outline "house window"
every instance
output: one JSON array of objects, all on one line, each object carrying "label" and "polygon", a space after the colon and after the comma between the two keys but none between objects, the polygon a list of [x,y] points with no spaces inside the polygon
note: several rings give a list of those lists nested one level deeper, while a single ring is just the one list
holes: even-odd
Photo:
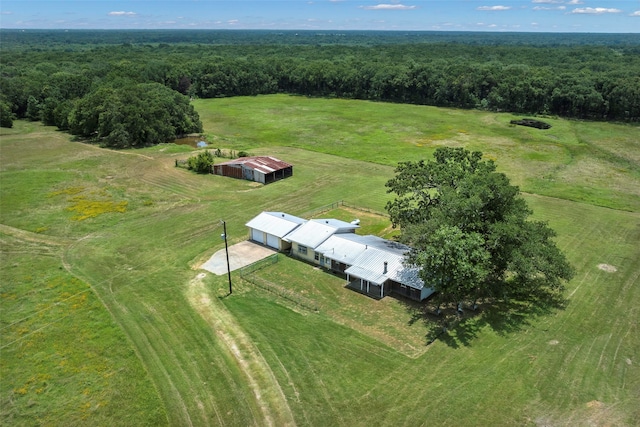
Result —
[{"label": "house window", "polygon": [[298,245],[298,253],[304,255],[308,254],[307,253],[307,248],[306,246]]},{"label": "house window", "polygon": [[320,254],[316,252],[314,256],[314,259],[317,261],[321,260],[320,259]]}]

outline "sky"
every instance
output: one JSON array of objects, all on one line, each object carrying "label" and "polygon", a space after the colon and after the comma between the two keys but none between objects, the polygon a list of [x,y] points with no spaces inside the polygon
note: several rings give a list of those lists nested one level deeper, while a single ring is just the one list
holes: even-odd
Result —
[{"label": "sky", "polygon": [[112,1],[76,0],[0,0],[0,28],[13,29],[259,29],[282,30],[371,30],[438,31],[576,32],[597,33],[640,33],[640,0],[613,1],[609,0],[410,0],[175,0],[158,1],[144,0]]}]

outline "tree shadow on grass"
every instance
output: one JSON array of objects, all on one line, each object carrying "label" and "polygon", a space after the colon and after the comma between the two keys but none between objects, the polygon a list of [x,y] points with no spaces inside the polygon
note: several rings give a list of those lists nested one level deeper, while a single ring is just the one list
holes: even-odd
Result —
[{"label": "tree shadow on grass", "polygon": [[429,331],[425,337],[425,346],[438,340],[453,348],[468,346],[477,338],[483,329],[489,328],[499,335],[504,336],[525,329],[536,318],[549,315],[558,310],[564,309],[568,301],[561,290],[551,289],[543,286],[535,288],[526,293],[515,295],[508,299],[500,299],[488,300],[478,304],[475,310],[469,305],[464,305],[459,313],[456,306],[441,306],[440,315],[436,314],[437,308],[437,297],[422,303],[399,298],[411,316],[407,324],[411,325],[417,322],[423,322]]}]

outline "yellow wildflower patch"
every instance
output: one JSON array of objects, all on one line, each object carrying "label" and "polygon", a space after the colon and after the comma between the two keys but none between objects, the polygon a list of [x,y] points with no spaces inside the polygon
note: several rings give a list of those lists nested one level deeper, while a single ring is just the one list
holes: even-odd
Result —
[{"label": "yellow wildflower patch", "polygon": [[49,193],[49,197],[52,197],[62,195],[69,195],[69,196],[78,194],[84,191],[86,189],[85,188],[81,186],[78,186],[74,187],[70,187],[60,190]]},{"label": "yellow wildflower patch", "polygon": [[85,188],[80,186],[66,188],[49,193],[49,197],[64,195],[68,196],[67,200],[71,205],[66,209],[76,213],[71,219],[77,221],[81,221],[107,213],[125,213],[128,203],[127,201],[116,202],[111,199],[111,196],[105,188],[98,191],[87,192]]},{"label": "yellow wildflower patch", "polygon": [[81,307],[86,303],[87,296],[86,294],[82,294],[72,306],[73,309],[77,309]]},{"label": "yellow wildflower patch", "polygon": [[83,196],[76,196],[71,199],[73,204],[66,209],[77,213],[70,219],[80,221],[90,218],[96,217],[102,214],[115,212],[120,213],[125,213],[128,203],[127,201],[116,202],[109,200],[90,200]]}]

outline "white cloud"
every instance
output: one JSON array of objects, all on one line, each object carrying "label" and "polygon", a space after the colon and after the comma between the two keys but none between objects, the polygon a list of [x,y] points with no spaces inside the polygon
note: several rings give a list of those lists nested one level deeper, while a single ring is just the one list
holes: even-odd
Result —
[{"label": "white cloud", "polygon": [[108,13],[108,16],[133,16],[138,15],[134,12],[117,11],[113,11]]},{"label": "white cloud", "polygon": [[618,13],[622,12],[620,9],[596,7],[596,8],[587,7],[585,8],[577,8],[575,9],[570,13],[575,14],[597,14],[614,13]]},{"label": "white cloud", "polygon": [[536,6],[531,9],[533,10],[565,10],[566,8],[566,6],[554,6],[550,7],[546,6]]},{"label": "white cloud", "polygon": [[640,10],[639,10],[637,11],[636,11],[630,14],[629,16],[636,16],[640,17]]},{"label": "white cloud", "polygon": [[371,10],[407,10],[416,9],[416,6],[409,6],[401,4],[377,4],[379,5],[369,6],[361,6],[362,9]]},{"label": "white cloud", "polygon": [[573,5],[583,4],[585,3],[581,0],[571,0],[566,4]]},{"label": "white cloud", "polygon": [[552,4],[556,4],[564,2],[561,0],[532,0],[532,3]]},{"label": "white cloud", "polygon": [[11,15],[14,13],[10,11],[3,11],[1,12],[0,13],[2,15]]},{"label": "white cloud", "polygon": [[509,10],[512,8],[509,6],[495,5],[497,6],[481,6],[477,8],[477,10],[482,11],[502,11]]}]

